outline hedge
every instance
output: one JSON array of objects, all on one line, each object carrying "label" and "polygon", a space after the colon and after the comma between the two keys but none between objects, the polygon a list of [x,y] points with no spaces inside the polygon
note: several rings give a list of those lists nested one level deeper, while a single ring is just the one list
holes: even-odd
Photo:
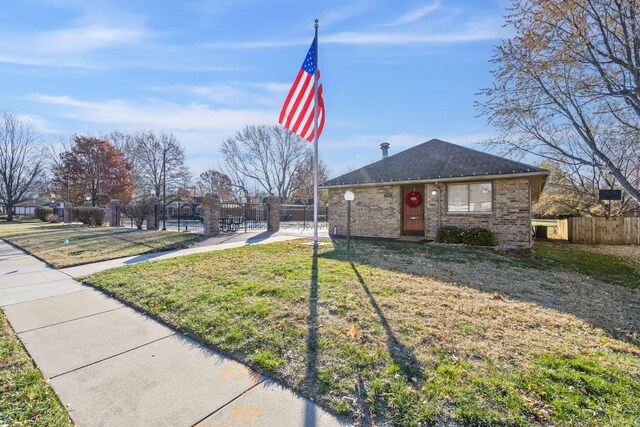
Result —
[{"label": "hedge", "polygon": [[452,226],[443,226],[437,229],[436,242],[440,243],[457,244],[463,243],[462,238],[464,231],[463,229],[458,227]]},{"label": "hedge", "polygon": [[87,225],[94,226],[99,226],[103,225],[105,218],[105,212],[102,208],[94,207],[77,207],[72,209],[72,214],[75,220]]},{"label": "hedge", "polygon": [[496,241],[493,231],[478,227],[469,229],[463,229],[459,227],[451,226],[444,226],[437,229],[436,242],[440,243],[457,244],[464,244],[478,246],[496,246]]},{"label": "hedge", "polygon": [[36,207],[34,211],[34,217],[44,222],[48,221],[47,220],[47,215],[52,215],[54,212],[52,208],[40,207]]},{"label": "hedge", "polygon": [[477,228],[473,228],[465,231],[462,238],[464,244],[472,245],[477,246],[496,246],[496,241],[494,233],[489,230],[482,228]]}]

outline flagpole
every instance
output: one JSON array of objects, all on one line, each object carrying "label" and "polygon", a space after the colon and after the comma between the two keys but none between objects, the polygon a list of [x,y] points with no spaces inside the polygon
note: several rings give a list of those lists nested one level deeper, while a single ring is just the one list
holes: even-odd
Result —
[{"label": "flagpole", "polygon": [[314,205],[313,211],[314,219],[314,235],[313,239],[316,246],[318,245],[318,68],[319,70],[318,61],[318,19],[315,19],[315,62],[314,85],[314,165],[314,195],[313,193]]}]

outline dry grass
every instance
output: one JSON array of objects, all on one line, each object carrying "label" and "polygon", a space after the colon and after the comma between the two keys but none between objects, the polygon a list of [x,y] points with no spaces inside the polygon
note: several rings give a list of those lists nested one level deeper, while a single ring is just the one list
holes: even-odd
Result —
[{"label": "dry grass", "polygon": [[[582,319],[592,326],[603,330],[614,337],[626,340],[640,346],[640,290],[603,282],[595,278],[567,271],[559,262],[551,263],[546,259],[514,259],[506,256],[484,253],[478,250],[463,248],[452,249],[436,245],[400,247],[393,243],[394,251],[387,251],[388,246],[362,241],[358,257],[360,261],[385,269],[400,271],[431,278],[438,281],[463,285],[471,290],[477,290],[489,295],[498,294],[513,302],[529,303],[539,308],[547,308]],[[571,251],[574,245],[569,245]]]},{"label": "dry grass", "polygon": [[107,271],[87,278],[88,282],[159,317],[224,352],[267,372],[336,412],[351,415],[363,423],[410,426],[454,419],[465,425],[537,425],[552,422],[559,425],[626,425],[640,406],[640,352],[635,345],[640,324],[640,293],[633,289],[606,284],[560,270],[538,271],[535,261],[522,261],[474,250],[427,245],[356,242],[353,263],[347,261],[342,245],[321,247],[315,258],[311,249],[294,241],[190,256]]},{"label": "dry grass", "polygon": [[123,228],[97,227],[91,227],[78,225],[56,224],[37,222],[17,222],[13,223],[0,223],[0,238],[8,241],[49,263],[56,268],[60,268],[152,252],[166,251],[190,246],[202,240],[202,236],[188,233],[165,232],[155,231],[141,231]]}]

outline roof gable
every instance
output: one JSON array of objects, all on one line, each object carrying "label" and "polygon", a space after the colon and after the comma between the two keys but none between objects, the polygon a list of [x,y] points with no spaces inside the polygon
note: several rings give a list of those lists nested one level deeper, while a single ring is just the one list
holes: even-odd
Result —
[{"label": "roof gable", "polygon": [[534,173],[547,174],[546,170],[497,156],[447,142],[437,139],[433,139],[366,166],[330,180],[322,184],[323,187],[379,183],[385,183],[430,180],[482,176],[509,175],[524,173],[530,174]]}]

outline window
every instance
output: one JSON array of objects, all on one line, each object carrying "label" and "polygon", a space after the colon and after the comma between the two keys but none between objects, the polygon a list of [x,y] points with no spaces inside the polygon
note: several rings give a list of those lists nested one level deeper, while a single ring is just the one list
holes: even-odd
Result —
[{"label": "window", "polygon": [[456,213],[461,212],[481,212],[486,213],[492,211],[492,187],[491,183],[475,183],[473,184],[452,184],[447,186],[448,212]]}]

